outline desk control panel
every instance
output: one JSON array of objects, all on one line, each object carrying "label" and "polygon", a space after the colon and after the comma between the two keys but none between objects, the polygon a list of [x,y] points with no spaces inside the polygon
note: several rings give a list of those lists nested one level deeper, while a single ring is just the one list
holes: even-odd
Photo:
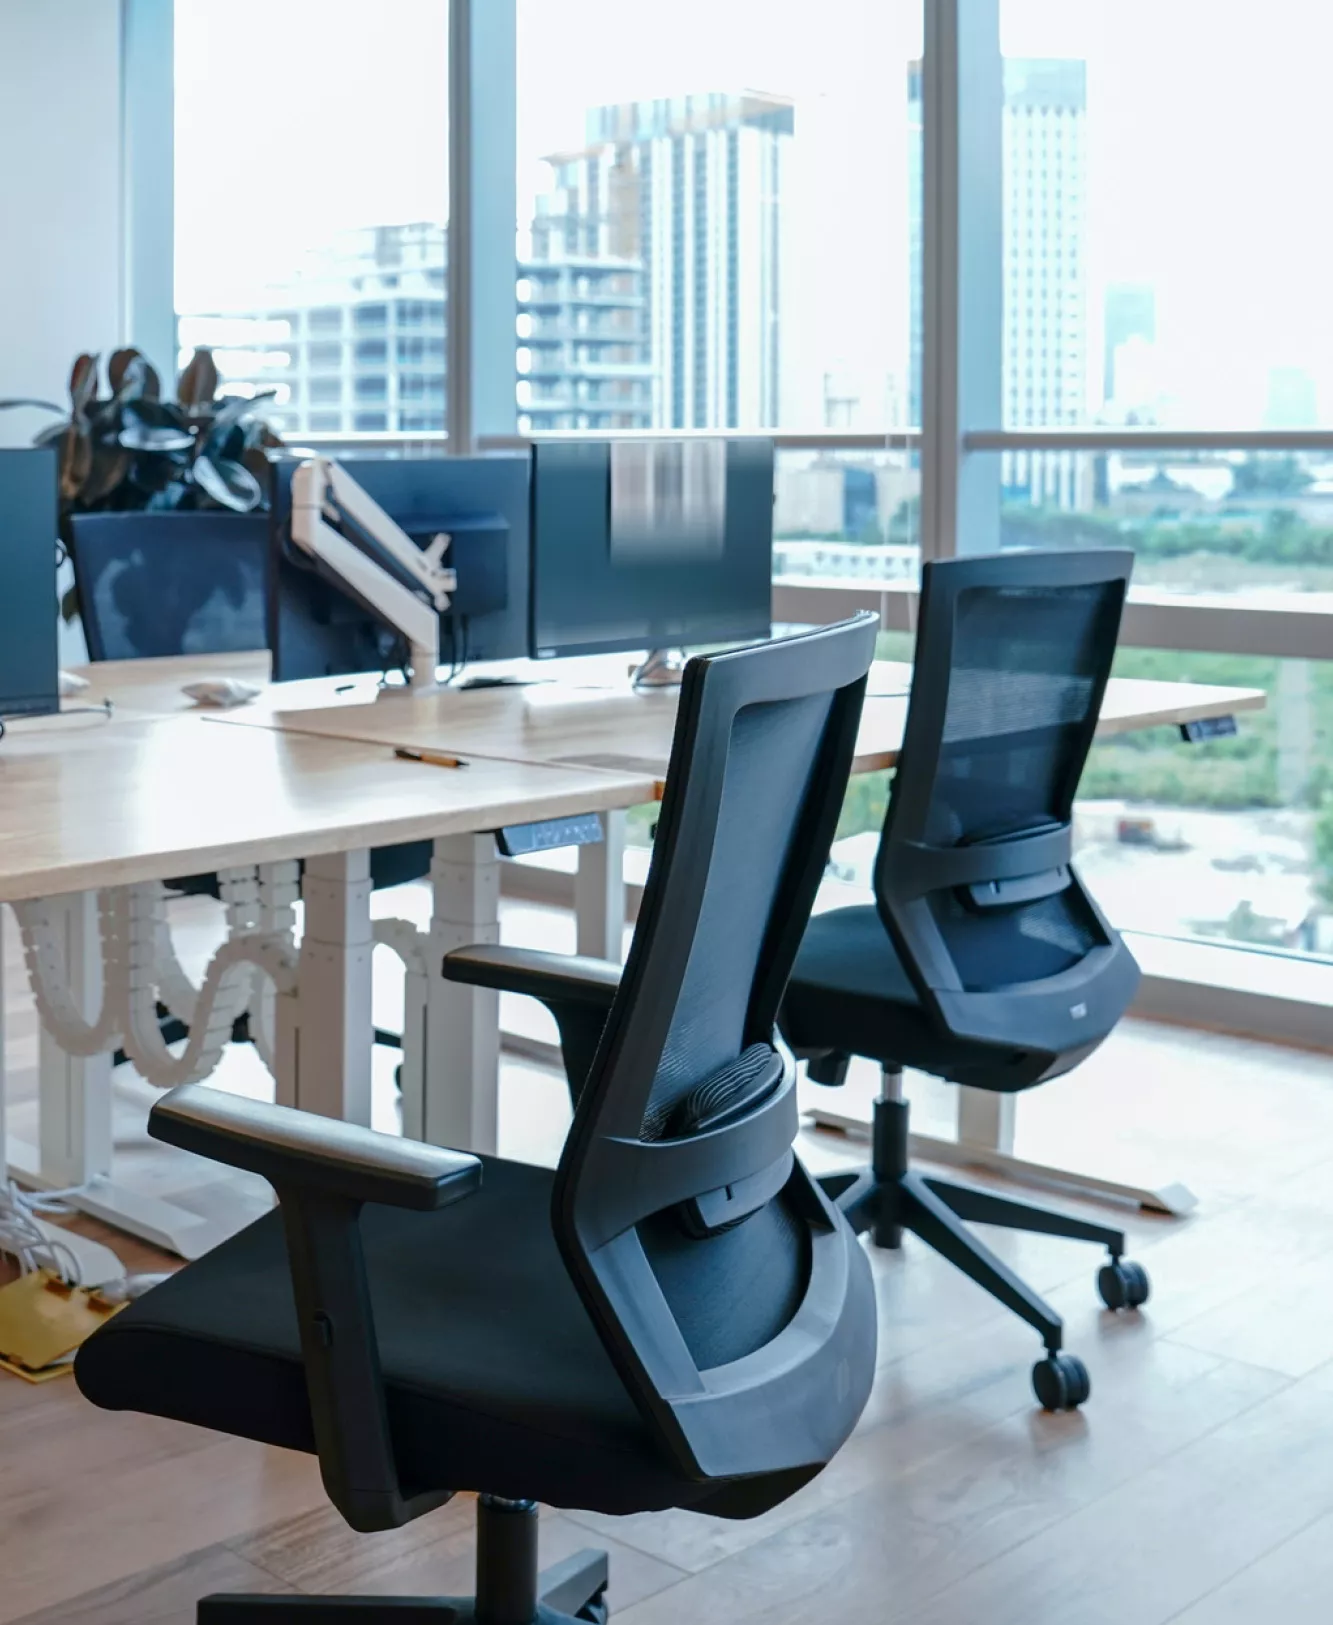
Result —
[{"label": "desk control panel", "polygon": [[1182,740],[1191,743],[1199,743],[1214,739],[1235,736],[1238,732],[1237,722],[1233,714],[1195,719],[1179,724]]},{"label": "desk control panel", "polygon": [[495,832],[497,847],[502,855],[513,858],[537,852],[571,846],[582,846],[601,842],[604,837],[602,822],[596,812],[576,816],[503,827]]}]

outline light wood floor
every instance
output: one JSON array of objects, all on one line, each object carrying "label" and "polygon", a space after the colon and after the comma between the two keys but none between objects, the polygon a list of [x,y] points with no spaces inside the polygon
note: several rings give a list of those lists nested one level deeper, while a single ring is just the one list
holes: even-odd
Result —
[{"label": "light wood floor", "polygon": [[[1024,1154],[1184,1178],[1202,1198],[1199,1216],[1183,1223],[1132,1217],[1133,1253],[1153,1272],[1154,1298],[1144,1315],[1117,1319],[1098,1311],[1094,1249],[1052,1239],[995,1235],[995,1247],[1051,1296],[1067,1319],[1067,1345],[1088,1361],[1095,1391],[1085,1413],[1055,1417],[1034,1410],[1027,1381],[1036,1338],[910,1238],[904,1252],[873,1257],[880,1302],[880,1364],[874,1396],[855,1436],[819,1480],[767,1517],[739,1525],[677,1512],[624,1519],[550,1511],[542,1521],[544,1560],[596,1543],[611,1550],[613,1615],[625,1625],[778,1625],[805,1619],[926,1625],[1325,1625],[1333,1614],[1333,1058],[1129,1022],[1080,1073],[1023,1099],[1019,1128]],[[399,1533],[356,1536],[327,1508],[313,1462],[159,1420],[94,1411],[67,1380],[33,1388],[0,1375],[0,1622],[54,1625],[185,1625],[198,1595],[219,1589],[446,1593],[471,1590],[472,1508],[466,1496]],[[507,1066],[503,1088],[506,1150],[552,1161],[566,1120],[560,1080],[534,1067]],[[836,1162],[857,1149],[832,1137],[807,1139],[812,1161]],[[136,1268],[153,1264],[146,1250],[91,1225]],[[506,935],[548,934],[550,923],[514,915]],[[17,1102],[30,1092],[22,1066],[11,1081]],[[919,1089],[922,1111],[938,1111],[939,1094]],[[22,1019],[22,995],[9,979],[10,1004]]]}]

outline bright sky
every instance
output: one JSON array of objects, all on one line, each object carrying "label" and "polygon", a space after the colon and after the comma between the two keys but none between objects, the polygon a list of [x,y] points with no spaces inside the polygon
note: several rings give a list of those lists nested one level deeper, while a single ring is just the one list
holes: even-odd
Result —
[{"label": "bright sky", "polygon": [[[1003,0],[1002,48],[1011,55],[1084,57],[1088,63],[1090,358],[1100,370],[1102,293],[1108,281],[1150,281],[1157,289],[1159,353],[1173,421],[1198,425],[1260,423],[1272,366],[1301,366],[1317,379],[1322,421],[1333,422],[1333,322],[1323,173],[1327,63],[1333,59],[1333,8],[1303,0]],[[921,49],[919,0],[652,0],[519,0],[519,220],[526,224],[534,194],[546,181],[541,155],[582,144],[586,108],[607,102],[747,86],[793,96],[797,108],[787,213],[796,241],[791,333],[784,341],[790,391],[811,422],[824,370],[865,381],[905,367],[907,340],[905,64]],[[255,285],[293,265],[302,250],[349,226],[447,217],[446,0],[177,0],[177,278],[181,310],[247,302]]]}]

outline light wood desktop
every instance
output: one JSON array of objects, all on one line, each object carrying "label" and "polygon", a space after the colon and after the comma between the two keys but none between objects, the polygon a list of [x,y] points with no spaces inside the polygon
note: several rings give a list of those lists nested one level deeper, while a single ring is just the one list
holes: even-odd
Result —
[{"label": "light wood desktop", "polygon": [[[448,769],[398,760],[388,746],[261,728],[230,728],[173,712],[182,681],[220,674],[216,657],[207,662],[126,663],[136,669],[88,668],[93,697],[116,701],[111,717],[79,713],[12,724],[0,744],[0,901],[19,905],[30,953],[47,943],[46,975],[80,1020],[93,1025],[135,949],[100,917],[99,903],[148,885],[156,908],[160,880],[225,869],[294,883],[296,859],[305,859],[305,927],[298,951],[275,925],[269,946],[295,960],[290,995],[278,999],[272,1064],[280,1100],[368,1123],[370,1119],[371,952],[380,939],[405,958],[418,997],[404,1051],[405,1119],[424,1138],[494,1147],[498,1064],[498,1000],[427,975],[427,966],[450,948],[495,936],[500,869],[491,831],[506,824],[625,808],[654,796],[652,775],[500,759],[470,750],[466,769]],[[112,1163],[111,1064],[123,1027],[76,1055],[61,1049],[47,1023],[40,1038],[37,1143],[6,1145],[0,1108],[0,1167],[42,1188],[82,1187],[79,1206],[157,1243],[192,1256],[222,1238],[180,1207],[116,1185]],[[431,930],[371,928],[368,848],[425,838],[435,842]]]},{"label": "light wood desktop", "polygon": [[[323,679],[274,686],[248,705],[208,713],[215,720],[394,746],[489,752],[521,759],[664,774],[669,756],[676,709],[676,690],[633,690],[624,677],[625,662],[608,656],[597,662],[583,661],[580,684],[536,682],[530,686],[464,690],[448,689],[413,698],[398,690],[381,691],[376,679]],[[1099,737],[1262,709],[1266,697],[1259,689],[1115,678],[1108,686],[1098,728]],[[852,772],[861,773],[893,768],[901,748],[911,680],[910,664],[877,661],[872,670]]]}]

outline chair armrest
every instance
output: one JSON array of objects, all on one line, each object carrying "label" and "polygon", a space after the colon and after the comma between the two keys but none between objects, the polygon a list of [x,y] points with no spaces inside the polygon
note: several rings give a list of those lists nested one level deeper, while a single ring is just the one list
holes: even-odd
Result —
[{"label": "chair armrest", "polygon": [[623,969],[617,963],[585,956],[565,955],[513,947],[474,945],[455,950],[445,955],[441,972],[447,980],[532,996],[546,1003],[585,1004],[607,1009],[618,990]]},{"label": "chair armrest", "polygon": [[482,1167],[477,1157],[394,1137],[291,1108],[245,1099],[192,1083],[171,1091],[150,1112],[149,1131],[155,1138],[262,1176],[276,1189],[286,1241],[312,1427],[323,1480],[331,1500],[352,1528],[366,1532],[397,1527],[448,1500],[453,1492],[404,1484],[400,1477],[380,1362],[371,1290],[359,1222],[363,1203],[378,1203],[425,1212],[441,1209],[480,1187]]},{"label": "chair armrest", "polygon": [[512,947],[475,945],[451,951],[443,958],[442,973],[447,980],[535,997],[549,1009],[557,1024],[571,1096],[575,1106],[590,1071],[613,1000],[619,988],[622,972],[620,965],[596,958],[564,955]]},{"label": "chair armrest", "polygon": [[481,1164],[475,1156],[385,1134],[289,1107],[254,1101],[200,1084],[185,1084],[166,1094],[150,1111],[149,1132],[158,1139],[218,1161],[256,1173],[281,1190],[318,1192],[359,1203],[371,1202],[420,1211],[434,1211],[455,1202],[481,1186]]}]

